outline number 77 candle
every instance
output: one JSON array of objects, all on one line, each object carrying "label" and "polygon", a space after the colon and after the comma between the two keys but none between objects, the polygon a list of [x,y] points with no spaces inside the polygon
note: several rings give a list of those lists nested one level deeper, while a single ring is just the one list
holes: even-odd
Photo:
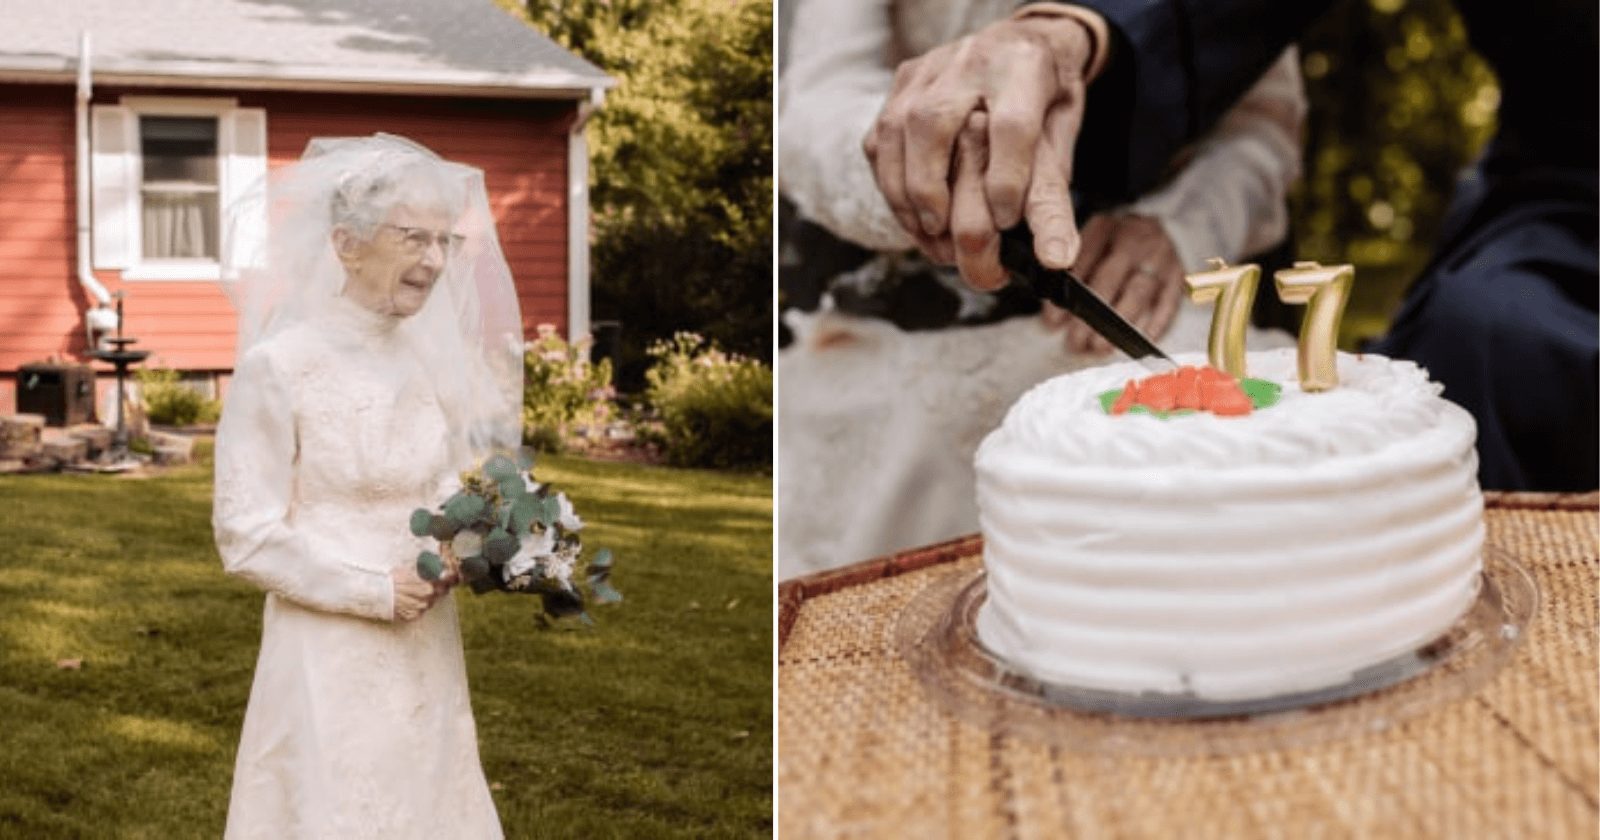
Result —
[{"label": "number 77 candle", "polygon": [[1293,267],[1274,273],[1278,294],[1285,303],[1307,305],[1299,337],[1297,358],[1299,379],[1302,390],[1308,392],[1325,391],[1338,385],[1336,358],[1338,331],[1354,274],[1352,265],[1323,266],[1316,262],[1296,262]]},{"label": "number 77 candle", "polygon": [[1220,257],[1209,260],[1210,270],[1185,276],[1191,300],[1197,303],[1215,301],[1208,342],[1208,356],[1211,366],[1240,379],[1246,378],[1246,329],[1261,272],[1259,266],[1252,264],[1229,266]]}]

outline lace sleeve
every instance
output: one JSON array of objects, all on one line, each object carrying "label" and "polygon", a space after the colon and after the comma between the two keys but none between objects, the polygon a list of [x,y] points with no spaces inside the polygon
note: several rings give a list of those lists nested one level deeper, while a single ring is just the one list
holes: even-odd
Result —
[{"label": "lace sleeve", "polygon": [[888,0],[807,0],[798,4],[789,37],[790,55],[780,90],[779,170],[781,191],[805,217],[843,239],[874,251],[908,250],[916,244],[897,222],[877,187],[862,148],[862,140],[879,113],[891,87],[894,69],[889,65],[891,34]]},{"label": "lace sleeve", "polygon": [[315,540],[295,529],[290,521],[297,447],[291,397],[262,346],[243,357],[234,375],[216,437],[213,525],[217,547],[226,571],[290,600],[315,609],[387,621],[393,618],[393,583],[387,574],[356,567],[316,549]]},{"label": "lace sleeve", "polygon": [[1191,161],[1169,183],[1134,202],[1126,211],[1160,219],[1186,271],[1203,270],[1207,259],[1215,256],[1234,262],[1278,244],[1287,233],[1288,217],[1286,198],[1289,187],[1300,174],[1301,155],[1300,132],[1307,106],[1298,66],[1298,51],[1291,46],[1200,142]]}]

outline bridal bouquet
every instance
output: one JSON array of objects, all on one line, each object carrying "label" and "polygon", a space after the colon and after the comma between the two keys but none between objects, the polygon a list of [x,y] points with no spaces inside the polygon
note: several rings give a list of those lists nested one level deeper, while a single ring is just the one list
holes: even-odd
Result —
[{"label": "bridal bouquet", "polygon": [[[417,571],[423,579],[433,581],[443,576],[448,556],[457,562],[462,580],[477,594],[496,590],[537,595],[542,599],[543,615],[558,618],[574,616],[589,624],[584,595],[574,581],[582,548],[579,533],[584,525],[567,496],[533,480],[531,456],[525,453],[513,458],[498,454],[460,476],[460,488],[436,511],[419,508],[411,514],[410,529],[418,537],[431,537],[439,543],[439,552],[423,551],[417,558]],[[599,603],[621,601],[621,594],[608,583],[614,557],[609,549],[601,549],[589,559],[583,575],[590,600]]]}]

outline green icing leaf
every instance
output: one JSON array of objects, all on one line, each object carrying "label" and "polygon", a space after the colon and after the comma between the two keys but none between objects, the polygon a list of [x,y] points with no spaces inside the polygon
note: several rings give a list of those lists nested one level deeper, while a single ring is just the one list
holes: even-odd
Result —
[{"label": "green icing leaf", "polygon": [[442,576],[444,569],[442,558],[438,555],[429,551],[424,551],[419,554],[416,565],[418,575],[424,580],[431,581],[437,580]]},{"label": "green icing leaf", "polygon": [[431,522],[433,515],[427,509],[418,508],[412,512],[409,523],[412,534],[419,537],[429,535]]},{"label": "green icing leaf", "polygon": [[1253,408],[1258,409],[1269,407],[1276,404],[1281,397],[1282,386],[1270,381],[1251,378],[1247,378],[1240,381],[1241,388],[1252,401]]},{"label": "green icing leaf", "polygon": [[[1197,413],[1194,409],[1177,409],[1169,411],[1157,411],[1142,405],[1136,404],[1128,409],[1127,414],[1142,414],[1156,417],[1163,420],[1171,417],[1184,416]],[[1098,398],[1105,413],[1110,414],[1113,406],[1124,390],[1120,388],[1099,394]]]},{"label": "green icing leaf", "polygon": [[[1260,409],[1274,406],[1281,398],[1282,386],[1271,381],[1251,378],[1239,380],[1241,389],[1251,401],[1253,409]],[[1194,409],[1179,409],[1165,412],[1152,410],[1142,405],[1134,405],[1128,409],[1128,414],[1144,414],[1163,419],[1197,413]],[[1097,397],[1104,412],[1110,414],[1114,405],[1125,389],[1119,388],[1100,393]]]},{"label": "green icing leaf", "polygon": [[1177,409],[1166,411],[1158,411],[1141,405],[1137,405],[1129,409],[1129,413],[1136,413],[1147,414],[1164,420],[1169,418],[1185,416],[1198,413],[1196,409]]}]

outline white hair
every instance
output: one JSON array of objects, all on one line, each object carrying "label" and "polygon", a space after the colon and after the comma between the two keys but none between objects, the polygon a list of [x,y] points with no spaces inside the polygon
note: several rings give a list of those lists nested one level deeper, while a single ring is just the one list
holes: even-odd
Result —
[{"label": "white hair", "polygon": [[370,238],[394,209],[401,206],[438,210],[453,219],[461,216],[466,200],[466,191],[459,178],[450,177],[437,165],[439,160],[406,151],[395,151],[363,168],[342,173],[330,199],[331,220],[334,226],[347,228],[362,238]]}]

